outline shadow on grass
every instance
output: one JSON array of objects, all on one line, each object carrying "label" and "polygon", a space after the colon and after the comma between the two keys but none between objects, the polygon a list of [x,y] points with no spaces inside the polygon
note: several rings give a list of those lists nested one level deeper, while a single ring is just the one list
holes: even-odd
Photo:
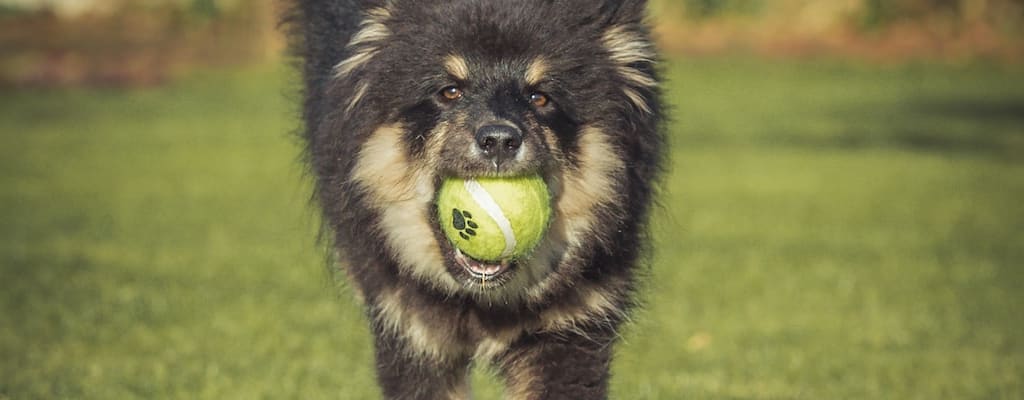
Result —
[{"label": "shadow on grass", "polygon": [[972,98],[938,99],[933,98],[913,101],[903,107],[907,124],[896,124],[888,135],[892,143],[897,146],[916,150],[949,153],[983,153],[1005,158],[1020,160],[1024,149],[1024,129],[1020,128],[1024,120],[1024,98]]},{"label": "shadow on grass", "polygon": [[829,148],[851,149],[868,148],[891,148],[942,154],[983,156],[1010,161],[1024,161],[1024,98],[974,98],[940,99],[930,98],[910,101],[902,104],[876,104],[848,107],[837,112],[832,116],[844,127],[830,133],[802,132],[773,135],[771,141],[777,144]]},{"label": "shadow on grass", "polygon": [[[910,104],[909,108],[921,116],[963,120],[963,121],[983,123],[990,122],[1024,122],[1024,98],[1006,98],[1002,99],[986,98],[959,98],[957,99],[932,99],[920,101]],[[1024,129],[1014,132],[1019,135],[1024,135]]]}]

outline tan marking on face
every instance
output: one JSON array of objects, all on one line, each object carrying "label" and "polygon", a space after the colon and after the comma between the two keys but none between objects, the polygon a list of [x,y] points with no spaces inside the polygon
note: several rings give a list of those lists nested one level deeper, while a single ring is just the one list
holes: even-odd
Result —
[{"label": "tan marking on face", "polygon": [[546,126],[541,126],[540,129],[542,133],[542,138],[547,148],[549,154],[557,164],[562,165],[565,161],[565,156],[559,145],[557,136],[553,130]]},{"label": "tan marking on face", "polygon": [[360,25],[360,30],[353,35],[346,47],[352,51],[349,57],[337,64],[334,68],[334,78],[340,79],[345,77],[369,61],[379,51],[379,44],[390,36],[391,32],[385,23],[391,16],[390,10],[385,7],[369,9]]},{"label": "tan marking on face", "polygon": [[426,140],[424,161],[432,171],[437,171],[441,169],[440,162],[445,143],[452,135],[456,135],[458,127],[465,126],[466,116],[460,114],[453,118],[453,119],[441,120],[426,138],[414,138],[414,140]]},{"label": "tan marking on face", "polygon": [[565,221],[566,236],[570,245],[579,246],[596,224],[607,222],[597,221],[594,210],[601,206],[614,205],[619,202],[621,189],[617,183],[624,178],[625,166],[620,155],[610,142],[610,137],[601,129],[592,126],[581,129],[578,141],[579,150],[577,166],[566,168],[563,174],[563,193],[556,206],[560,217]]},{"label": "tan marking on face", "polygon": [[371,199],[370,204],[381,214],[378,227],[384,235],[388,248],[396,257],[403,272],[448,293],[454,293],[460,286],[446,270],[440,249],[436,242],[427,212],[431,209],[434,192],[433,182],[434,176],[430,169],[408,160],[403,142],[404,128],[397,124],[383,126],[375,131],[362,147],[357,156],[357,161],[351,178],[368,191]]},{"label": "tan marking on face", "polygon": [[458,55],[452,55],[449,56],[445,59],[444,66],[448,73],[457,80],[464,81],[468,80],[470,71],[469,67],[465,59]]},{"label": "tan marking on face", "polygon": [[528,86],[534,86],[540,83],[544,78],[547,73],[549,68],[548,64],[544,58],[535,58],[530,64],[525,73],[525,81]]}]

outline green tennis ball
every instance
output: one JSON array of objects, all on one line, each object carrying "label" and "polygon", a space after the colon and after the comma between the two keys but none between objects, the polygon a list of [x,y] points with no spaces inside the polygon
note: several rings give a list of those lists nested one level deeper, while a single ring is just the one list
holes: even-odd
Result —
[{"label": "green tennis ball", "polygon": [[502,261],[518,258],[532,251],[547,230],[551,212],[549,191],[545,183],[538,175],[507,178],[476,178],[472,179],[448,178],[442,184],[437,197],[437,206],[442,230],[451,243],[466,255],[481,261]]}]

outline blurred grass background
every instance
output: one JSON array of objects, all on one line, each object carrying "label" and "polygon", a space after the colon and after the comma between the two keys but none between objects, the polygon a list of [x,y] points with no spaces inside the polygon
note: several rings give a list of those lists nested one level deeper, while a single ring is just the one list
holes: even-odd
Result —
[{"label": "blurred grass background", "polygon": [[[619,399],[877,399],[1024,399],[1024,264],[1024,67],[1017,61],[1019,1],[837,1],[828,23],[810,22],[814,1],[663,1],[652,4],[667,61],[667,96],[673,105],[672,166],[654,228],[658,245],[643,309],[617,349],[613,393]],[[0,27],[0,65],[5,65],[0,117],[0,399],[114,398],[376,398],[370,341],[363,315],[343,284],[333,282],[316,241],[316,212],[307,205],[309,185],[299,161],[294,74],[283,63],[269,3],[247,8],[231,2],[111,2],[80,10],[55,1],[43,8],[5,0]],[[500,399],[499,383],[484,370],[475,375],[477,398]],[[110,21],[136,20],[150,18],[128,46]],[[148,42],[175,49],[155,72],[132,60],[153,60]],[[130,68],[120,69],[107,58],[123,56]],[[40,43],[30,30],[48,32]]]}]

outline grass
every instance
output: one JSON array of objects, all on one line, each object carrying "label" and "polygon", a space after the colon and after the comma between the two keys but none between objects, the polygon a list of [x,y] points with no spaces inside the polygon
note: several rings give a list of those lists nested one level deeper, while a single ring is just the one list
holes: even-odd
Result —
[{"label": "grass", "polygon": [[[822,63],[766,63],[747,60],[675,61],[667,72],[675,120],[672,126],[672,168],[665,184],[664,206],[654,225],[658,246],[644,308],[625,332],[614,367],[613,394],[619,399],[954,399],[1024,399],[1024,205],[1024,71],[1001,67],[945,67],[922,65],[882,68]],[[298,158],[299,145],[287,135],[296,120],[286,74],[279,67],[248,71],[207,73],[166,88],[134,91],[84,90],[3,93],[0,102],[0,399],[233,398],[375,398],[371,344],[361,311],[345,288],[332,283],[315,243],[316,213],[307,207],[308,188]],[[478,399],[500,399],[496,380],[487,373],[477,373]]]}]

